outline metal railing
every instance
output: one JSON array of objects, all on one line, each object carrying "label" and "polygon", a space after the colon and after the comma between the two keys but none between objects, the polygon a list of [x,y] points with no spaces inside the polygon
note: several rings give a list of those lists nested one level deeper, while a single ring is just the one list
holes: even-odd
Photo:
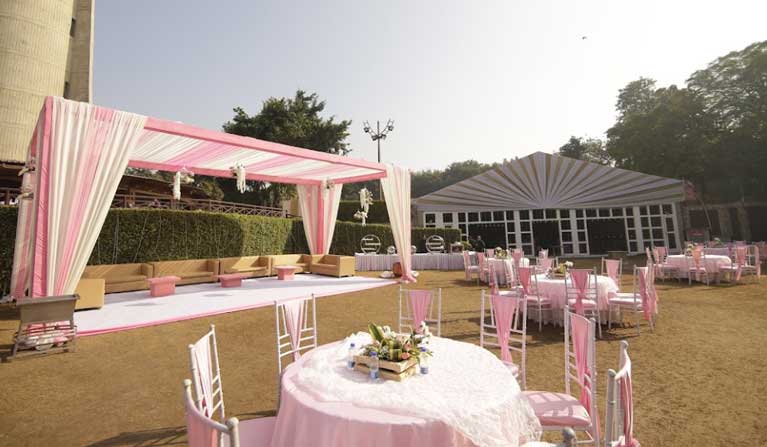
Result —
[{"label": "metal railing", "polygon": [[[281,208],[267,207],[255,205],[206,199],[183,198],[175,201],[172,196],[160,195],[116,194],[112,202],[111,208],[151,209],[194,210],[274,217],[294,217]],[[18,196],[21,190],[17,188],[0,188],[0,205],[18,205]]]}]

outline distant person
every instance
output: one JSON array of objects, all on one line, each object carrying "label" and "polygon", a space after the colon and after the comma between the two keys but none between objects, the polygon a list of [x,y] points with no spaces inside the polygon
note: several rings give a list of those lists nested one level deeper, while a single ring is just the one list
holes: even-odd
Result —
[{"label": "distant person", "polygon": [[484,253],[486,248],[485,244],[481,237],[481,235],[478,235],[476,239],[472,245],[474,246],[475,250],[475,251],[479,252]]}]

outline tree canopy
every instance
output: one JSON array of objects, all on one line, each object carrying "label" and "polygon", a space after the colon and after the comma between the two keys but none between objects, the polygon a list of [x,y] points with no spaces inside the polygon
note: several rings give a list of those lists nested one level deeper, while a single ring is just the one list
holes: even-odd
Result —
[{"label": "tree canopy", "polygon": [[739,51],[734,51],[715,60],[706,67],[693,73],[684,86],[658,87],[653,79],[643,77],[629,83],[619,92],[616,104],[617,118],[615,124],[606,131],[606,142],[573,137],[558,150],[561,155],[609,164],[646,173],[692,181],[703,198],[710,201],[763,200],[767,197],[767,41],[755,43]]},{"label": "tree canopy", "polygon": [[[351,151],[347,142],[351,121],[347,120],[336,121],[334,117],[324,118],[320,115],[325,111],[326,103],[315,93],[309,94],[299,89],[293,98],[270,98],[265,101],[257,114],[250,115],[241,107],[234,108],[234,117],[223,125],[223,130],[228,133],[246,136],[333,154],[346,155]],[[251,190],[242,194],[237,191],[234,179],[219,178],[217,181],[224,193],[225,200],[266,205],[279,206],[281,201],[292,196],[294,189],[293,185],[249,181],[248,185]]]}]

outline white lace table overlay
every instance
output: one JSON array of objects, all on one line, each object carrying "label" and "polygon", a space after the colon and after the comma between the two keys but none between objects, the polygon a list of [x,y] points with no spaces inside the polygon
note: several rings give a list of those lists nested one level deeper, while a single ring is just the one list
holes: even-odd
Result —
[{"label": "white lace table overlay", "polygon": [[442,421],[463,434],[478,446],[519,446],[521,441],[537,440],[540,436],[540,425],[512,374],[493,354],[475,345],[432,336],[431,349],[434,353],[428,375],[416,375],[402,382],[380,380],[372,383],[363,373],[346,369],[345,360],[349,343],[353,341],[359,346],[370,343],[370,334],[359,333],[336,345],[315,350],[297,375],[295,385],[319,400],[345,402],[356,406]]},{"label": "white lace table overlay", "polygon": [[[566,296],[565,280],[562,278],[548,278],[544,275],[537,275],[539,293],[543,296],[551,299],[554,309],[564,309]],[[609,277],[597,275],[597,293],[600,310],[607,310],[609,294],[618,292],[620,287]]]}]

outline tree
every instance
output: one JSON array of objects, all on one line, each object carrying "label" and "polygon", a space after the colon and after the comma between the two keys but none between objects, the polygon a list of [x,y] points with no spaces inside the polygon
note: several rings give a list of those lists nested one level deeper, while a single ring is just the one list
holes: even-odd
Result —
[{"label": "tree", "polygon": [[605,165],[610,163],[611,159],[606,151],[602,140],[597,139],[571,136],[567,143],[560,147],[558,151],[559,155],[571,158],[593,162]]},{"label": "tree", "polygon": [[422,196],[451,185],[460,181],[482,173],[499,166],[499,163],[487,164],[472,160],[451,163],[445,170],[427,170],[416,172],[412,174],[412,197],[414,198]]},{"label": "tree", "polygon": [[[316,93],[309,94],[299,89],[293,98],[270,98],[265,101],[260,112],[254,115],[248,115],[242,107],[233,108],[235,116],[222,127],[226,132],[338,155],[346,155],[351,151],[346,141],[351,123],[349,120],[336,121],[334,117],[324,118],[320,115],[325,109],[325,101],[320,100]],[[234,179],[219,179],[219,184],[223,190],[227,200],[249,203],[266,204],[279,207],[280,201],[290,197],[294,190],[293,185],[281,184],[269,184],[261,182],[247,182],[252,191],[241,194],[236,191]]]}]

